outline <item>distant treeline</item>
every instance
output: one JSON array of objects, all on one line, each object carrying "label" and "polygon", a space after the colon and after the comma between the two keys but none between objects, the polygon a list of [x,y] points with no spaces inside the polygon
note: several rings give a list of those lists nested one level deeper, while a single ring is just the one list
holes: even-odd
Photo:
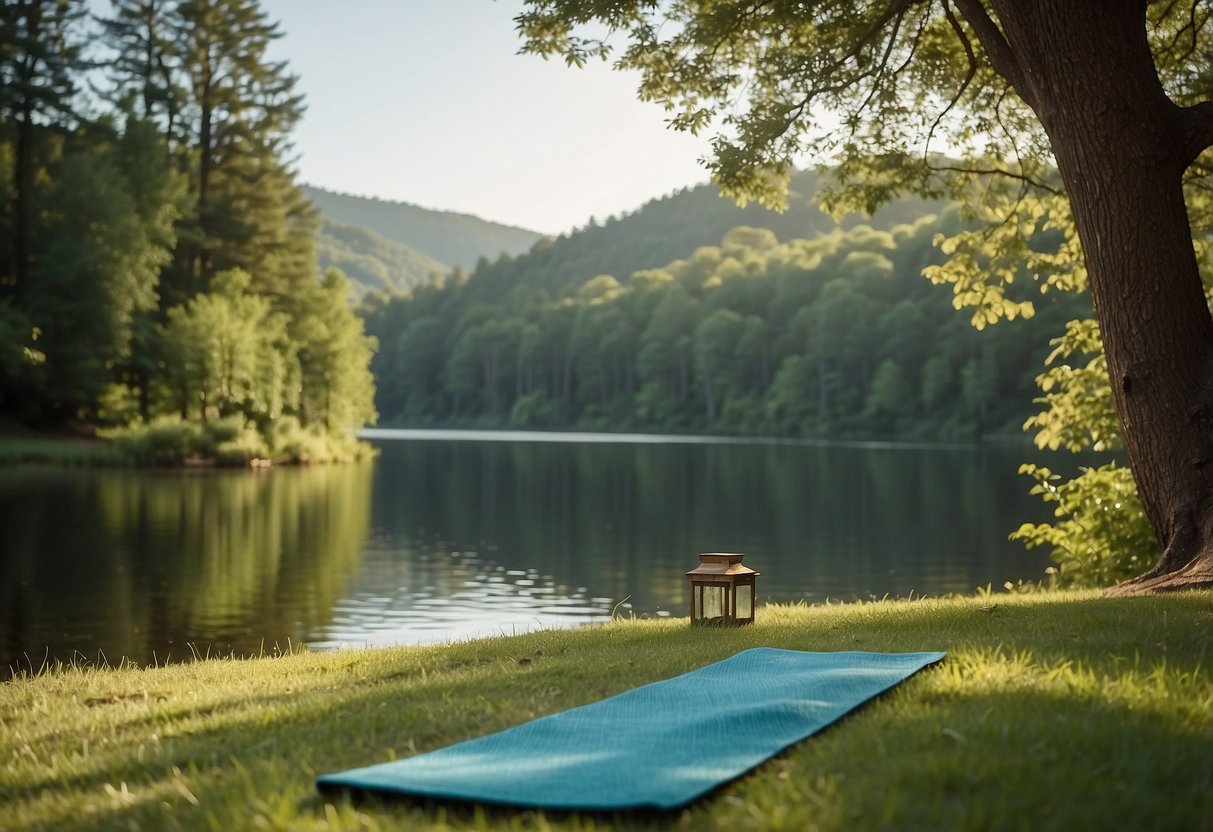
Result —
[{"label": "distant treeline", "polygon": [[594,258],[585,232],[538,246],[530,255],[481,263],[471,275],[456,272],[444,282],[418,287],[408,296],[374,299],[366,310],[368,328],[383,344],[373,366],[379,383],[378,411],[392,424],[701,432],[798,436],[978,437],[1019,431],[1031,408],[1047,343],[1082,302],[1069,297],[1041,304],[1037,316],[979,332],[951,304],[951,289],[924,280],[922,268],[942,260],[931,239],[960,228],[953,212],[882,231],[863,225],[781,243],[769,228],[736,227],[716,245],[699,247],[667,265],[619,275],[584,273],[587,279],[569,280],[570,270],[543,260],[544,252],[562,245],[565,261]]}]

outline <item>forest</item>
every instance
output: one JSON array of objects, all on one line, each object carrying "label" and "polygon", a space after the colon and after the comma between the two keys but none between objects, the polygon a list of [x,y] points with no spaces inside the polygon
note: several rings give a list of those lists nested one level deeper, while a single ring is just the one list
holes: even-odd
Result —
[{"label": "forest", "polygon": [[27,425],[109,429],[134,456],[164,463],[199,454],[238,464],[264,456],[314,461],[354,454],[356,429],[375,419],[369,359],[376,345],[351,307],[349,282],[338,270],[317,274],[315,236],[319,223],[292,170],[290,135],[304,108],[287,64],[269,59],[266,48],[282,34],[256,3],[227,0],[116,0],[102,18],[83,0],[37,0],[4,5],[0,57],[0,202],[0,418]]},{"label": "forest", "polygon": [[[878,218],[887,228],[853,223],[844,228],[814,210],[796,218],[758,210],[751,217],[818,232],[813,236],[780,240],[770,228],[742,225],[728,230],[712,245],[693,244],[713,223],[695,220],[696,205],[721,214],[711,188],[694,197],[654,202],[636,214],[538,245],[521,257],[504,256],[393,297],[372,294],[365,306],[368,328],[383,345],[373,364],[379,384],[378,409],[389,424],[553,428],[858,438],[966,438],[1019,435],[1030,412],[1049,338],[1080,312],[1083,297],[1065,294],[1035,305],[1037,315],[980,332],[951,303],[951,289],[922,279],[923,269],[943,261],[932,241],[961,227],[954,209],[897,223],[923,204],[902,205]],[[682,239],[686,255],[647,269],[637,266],[669,252]],[[671,213],[683,236],[662,233]]]}]

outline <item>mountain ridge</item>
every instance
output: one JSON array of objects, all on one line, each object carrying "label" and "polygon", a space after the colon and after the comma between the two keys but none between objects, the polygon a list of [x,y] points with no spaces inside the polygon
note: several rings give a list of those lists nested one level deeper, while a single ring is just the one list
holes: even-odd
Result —
[{"label": "mountain ridge", "polygon": [[402,244],[448,267],[473,268],[481,257],[493,258],[503,253],[513,256],[525,253],[538,241],[548,237],[540,232],[483,219],[468,213],[430,209],[411,203],[337,192],[311,185],[303,185],[302,191],[325,219],[370,230],[385,238]]}]

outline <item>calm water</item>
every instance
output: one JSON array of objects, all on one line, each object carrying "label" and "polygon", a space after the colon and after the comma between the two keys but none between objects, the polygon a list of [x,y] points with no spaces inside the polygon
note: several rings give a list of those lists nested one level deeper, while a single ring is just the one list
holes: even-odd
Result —
[{"label": "calm water", "polygon": [[1044,519],[1045,509],[1015,470],[1031,451],[993,448],[915,448],[700,441],[563,442],[490,439],[376,432],[383,455],[373,464],[249,472],[162,472],[0,469],[0,656],[6,666],[39,666],[45,658],[161,661],[208,653],[254,653],[301,643],[322,646],[431,642],[609,619],[613,609],[641,616],[685,615],[685,572],[701,551],[741,551],[760,572],[758,598],[772,601],[945,593],[1041,574],[1047,559],[1005,539],[1023,521]]}]

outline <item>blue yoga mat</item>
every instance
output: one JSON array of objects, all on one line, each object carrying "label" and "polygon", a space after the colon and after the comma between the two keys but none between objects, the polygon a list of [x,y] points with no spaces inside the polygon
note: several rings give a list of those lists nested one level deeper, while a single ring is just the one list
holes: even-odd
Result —
[{"label": "blue yoga mat", "polygon": [[611,810],[647,807],[671,809],[685,804],[767,760],[786,747],[812,734],[945,655],[941,652],[890,654],[859,652],[816,653],[758,647],[681,676],[641,687],[596,703],[547,716],[501,732],[401,760],[320,776],[318,786],[551,809]]}]

